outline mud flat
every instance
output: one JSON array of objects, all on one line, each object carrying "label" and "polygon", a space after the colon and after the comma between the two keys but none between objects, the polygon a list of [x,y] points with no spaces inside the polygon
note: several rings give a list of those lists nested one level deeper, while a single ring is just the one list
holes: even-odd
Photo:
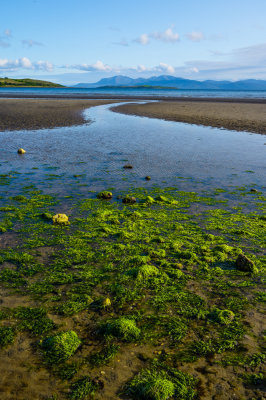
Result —
[{"label": "mud flat", "polygon": [[199,101],[179,101],[164,101],[142,104],[128,104],[120,105],[111,109],[114,111],[132,115],[169,120],[194,124],[223,128],[231,130],[255,132],[266,135],[266,104],[252,103],[254,102],[247,103],[232,101]]}]

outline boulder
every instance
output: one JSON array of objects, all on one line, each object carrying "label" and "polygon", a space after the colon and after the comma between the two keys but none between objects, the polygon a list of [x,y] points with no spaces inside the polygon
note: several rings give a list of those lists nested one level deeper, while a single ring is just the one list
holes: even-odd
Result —
[{"label": "boulder", "polygon": [[151,178],[150,176],[146,176],[145,179],[146,180],[148,181],[152,179]]},{"label": "boulder", "polygon": [[19,148],[17,152],[19,154],[25,154],[26,152],[23,148]]},{"label": "boulder", "polygon": [[122,167],[125,169],[131,169],[134,167],[130,164],[127,164]]}]

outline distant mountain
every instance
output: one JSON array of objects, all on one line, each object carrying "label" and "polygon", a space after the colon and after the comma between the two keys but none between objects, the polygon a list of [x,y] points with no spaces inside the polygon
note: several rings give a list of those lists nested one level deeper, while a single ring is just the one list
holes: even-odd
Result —
[{"label": "distant mountain", "polygon": [[131,87],[149,85],[147,86],[174,87],[181,89],[223,90],[266,90],[266,81],[264,80],[247,79],[234,82],[228,81],[218,81],[212,80],[200,81],[180,78],[168,75],[164,75],[147,78],[139,78],[135,79],[125,76],[121,75],[102,79],[95,83],[80,83],[74,86],[78,88],[97,88],[106,86],[119,87]]},{"label": "distant mountain", "polygon": [[47,81],[31,79],[16,79],[10,78],[4,77],[6,78],[0,78],[0,87],[65,87],[61,85]]}]

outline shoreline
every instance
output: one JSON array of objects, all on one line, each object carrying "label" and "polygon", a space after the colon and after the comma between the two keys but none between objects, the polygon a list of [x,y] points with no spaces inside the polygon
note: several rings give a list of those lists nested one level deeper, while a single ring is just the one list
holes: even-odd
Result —
[{"label": "shoreline", "polygon": [[54,100],[58,99],[73,100],[115,100],[132,101],[136,100],[141,101],[141,100],[158,101],[185,102],[189,101],[194,102],[210,102],[229,103],[262,104],[266,104],[266,98],[250,98],[212,97],[186,97],[146,96],[138,96],[116,95],[99,94],[91,95],[58,94],[54,95],[44,94],[30,94],[8,93],[5,94],[0,92],[0,99],[41,99]]}]

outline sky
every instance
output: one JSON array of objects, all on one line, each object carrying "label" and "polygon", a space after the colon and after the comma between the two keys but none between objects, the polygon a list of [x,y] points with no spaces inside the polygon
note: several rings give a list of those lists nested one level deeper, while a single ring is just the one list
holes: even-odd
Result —
[{"label": "sky", "polygon": [[203,80],[212,79],[219,80],[266,79],[266,0],[184,0],[101,0],[97,2],[93,0],[2,0],[1,5],[0,34],[0,76],[4,77],[45,79],[68,85],[83,82],[95,82],[102,78],[118,75],[124,75],[132,77],[148,77],[158,75],[170,75],[190,79]]}]

